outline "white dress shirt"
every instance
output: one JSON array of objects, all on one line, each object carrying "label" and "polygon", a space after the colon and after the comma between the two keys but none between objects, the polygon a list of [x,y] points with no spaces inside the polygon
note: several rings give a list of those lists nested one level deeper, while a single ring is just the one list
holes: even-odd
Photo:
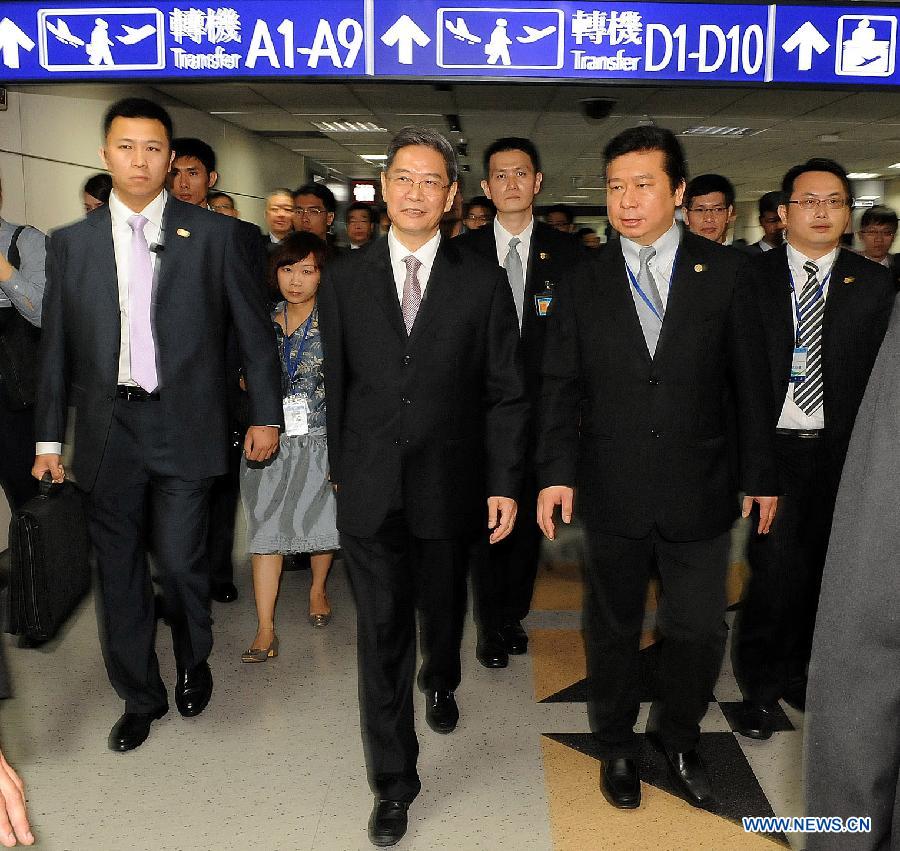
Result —
[{"label": "white dress shirt", "polygon": [[[674,266],[680,243],[680,232],[678,224],[673,221],[672,226],[651,245],[656,249],[656,255],[647,263],[657,285],[664,308],[666,308]],[[625,237],[620,235],[620,243],[625,261],[635,280],[639,279],[640,265],[640,250],[645,247]],[[631,286],[632,294],[635,299],[641,298]]]},{"label": "white dress shirt", "polygon": [[388,244],[392,269],[399,301],[402,305],[403,290],[407,274],[407,268],[404,258],[413,255],[422,264],[417,274],[423,300],[441,237],[440,230],[416,251],[411,251],[403,245],[395,235],[392,227],[388,232]]},{"label": "white dress shirt", "polygon": [[[822,296],[826,301],[830,287],[830,276],[840,248],[836,247],[830,252],[816,260],[811,260],[788,243],[787,248],[787,255],[790,273],[795,287],[795,295],[790,293],[793,331],[795,341],[798,325],[795,296],[799,301],[808,276],[802,265],[807,262],[814,262],[819,269],[818,278],[822,288]],[[789,382],[778,423],[778,428],[805,430],[824,429],[824,404],[810,416],[794,403],[793,396],[797,384]]]},{"label": "white dress shirt", "polygon": [[[120,315],[120,341],[117,384],[138,386],[131,376],[129,313],[129,267],[132,230],[127,220],[135,213],[118,199],[113,189],[109,197],[112,237],[116,266]],[[159,242],[162,219],[168,196],[164,189],[140,212],[147,220],[144,226],[144,234],[149,246]],[[36,454],[61,454],[62,448],[59,442],[37,442]],[[154,275],[158,259],[158,253],[151,253]]]},{"label": "white dress shirt", "polygon": [[499,265],[504,267],[509,248],[509,242],[514,236],[519,238],[520,242],[516,249],[520,257],[527,287],[528,262],[531,242],[534,228],[534,219],[532,218],[527,227],[520,234],[512,234],[505,229],[496,216],[493,225]]}]

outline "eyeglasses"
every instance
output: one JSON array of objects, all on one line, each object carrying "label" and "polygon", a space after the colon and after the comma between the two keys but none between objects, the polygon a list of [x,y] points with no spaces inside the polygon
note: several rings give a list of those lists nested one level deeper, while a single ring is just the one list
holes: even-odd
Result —
[{"label": "eyeglasses", "polygon": [[889,239],[893,239],[896,235],[896,231],[880,230],[866,229],[859,232],[861,235]]},{"label": "eyeglasses", "polygon": [[787,204],[792,205],[796,205],[801,209],[807,212],[811,212],[824,205],[825,208],[831,210],[838,210],[848,205],[849,201],[845,198],[836,197],[822,198],[808,197],[797,200],[788,200]]},{"label": "eyeglasses", "polygon": [[319,207],[298,207],[293,207],[293,213],[298,216],[303,217],[303,216],[316,217],[324,215],[327,211]]},{"label": "eyeglasses", "polygon": [[702,207],[688,208],[689,213],[701,216],[709,214],[716,216],[722,216],[727,212],[728,208],[721,206],[715,206],[713,207]]},{"label": "eyeglasses", "polygon": [[493,217],[489,215],[481,215],[469,214],[464,217],[464,221],[476,221],[484,223],[491,221]]},{"label": "eyeglasses", "polygon": [[211,205],[211,209],[217,212],[234,211],[235,207],[230,204],[222,204],[220,205]]},{"label": "eyeglasses", "polygon": [[436,196],[449,187],[449,183],[445,184],[434,178],[426,178],[416,181],[406,175],[387,176],[388,182],[396,189],[407,193],[416,187],[420,187],[422,192],[426,195]]}]

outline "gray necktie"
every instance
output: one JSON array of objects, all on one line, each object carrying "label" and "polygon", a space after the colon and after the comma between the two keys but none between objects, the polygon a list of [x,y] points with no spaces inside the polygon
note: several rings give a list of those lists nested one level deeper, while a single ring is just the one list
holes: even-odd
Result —
[{"label": "gray necktie", "polygon": [[407,333],[411,333],[422,299],[421,287],[417,273],[423,264],[413,255],[409,255],[403,259],[407,269],[401,301],[401,309]]},{"label": "gray necktie", "polygon": [[638,278],[638,282],[646,296],[650,299],[655,308],[661,322],[664,316],[665,310],[658,287],[649,267],[649,261],[656,256],[656,249],[651,246],[647,246],[640,249],[639,256],[640,266]]},{"label": "gray necktie", "polygon": [[507,272],[515,303],[520,332],[522,328],[525,296],[525,287],[523,265],[517,247],[522,241],[517,237],[513,237],[508,244],[508,252],[504,262],[504,267]]}]

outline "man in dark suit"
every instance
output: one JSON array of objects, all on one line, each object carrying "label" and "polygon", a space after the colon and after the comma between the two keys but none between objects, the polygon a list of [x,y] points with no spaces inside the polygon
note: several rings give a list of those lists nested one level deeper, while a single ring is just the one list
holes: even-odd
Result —
[{"label": "man in dark suit", "polygon": [[832,160],[813,159],[788,171],[783,182],[783,203],[779,210],[788,235],[786,245],[753,259],[748,271],[749,284],[757,295],[764,323],[775,410],[771,422],[784,496],[779,515],[768,538],[751,537],[748,550],[751,579],[738,622],[735,640],[735,672],[745,698],[741,708],[738,731],[753,738],[767,739],[773,731],[773,712],[780,697],[801,710],[805,707],[806,679],[820,585],[837,489],[855,417],[890,316],[895,289],[888,270],[840,247],[840,240],[849,222],[852,204],[851,188],[844,169]]},{"label": "man in dark suit", "polygon": [[[238,346],[232,325],[228,333],[228,372],[225,390],[230,420],[228,472],[214,481],[209,494],[209,526],[207,548],[211,574],[211,598],[217,602],[228,603],[237,600],[238,592],[234,583],[232,554],[234,543],[234,532],[239,490],[240,463],[242,451],[242,435],[246,431],[244,395],[239,386],[241,368]],[[199,138],[179,137],[172,141],[174,156],[169,176],[169,189],[178,200],[212,211],[208,201],[208,192],[217,183],[216,156],[213,148]],[[236,219],[237,228],[247,243],[247,253],[253,264],[253,275],[261,292],[265,290],[266,249],[267,241],[255,224]]]},{"label": "man in dark suit", "polygon": [[890,253],[898,228],[898,217],[895,211],[887,206],[880,205],[865,210],[860,220],[858,235],[862,245],[862,255],[888,269],[892,276],[896,289],[900,292],[900,255]]},{"label": "man in dark suit", "polygon": [[[483,157],[485,177],[480,185],[497,210],[492,226],[476,229],[460,237],[462,246],[470,247],[506,269],[518,315],[528,398],[534,410],[539,398],[540,372],[548,310],[553,300],[558,282],[572,274],[578,255],[576,242],[568,235],[534,219],[533,207],[543,179],[537,147],[529,139],[508,137],[496,140],[486,150]],[[478,627],[477,659],[487,668],[504,668],[508,663],[508,654],[525,654],[529,640],[521,622],[529,612],[539,558],[540,530],[534,522],[519,523],[505,542],[491,547],[479,537],[472,554],[472,581]],[[537,491],[533,462],[536,436],[532,418],[526,461],[526,475],[518,503],[525,506],[535,505]]]},{"label": "man in dark suit", "polygon": [[757,242],[749,245],[743,250],[750,254],[762,254],[784,245],[784,224],[779,216],[778,209],[782,204],[783,199],[781,191],[771,191],[761,196],[758,202],[758,221],[765,235]]},{"label": "man in dark suit", "polygon": [[56,232],[50,242],[36,411],[37,454],[32,474],[64,479],[60,453],[67,420],[74,421],[73,477],[89,497],[90,533],[100,576],[102,646],[110,680],[125,704],[125,712],[110,732],[110,749],[129,751],[146,740],[152,721],[167,713],[168,701],[156,658],[153,600],[143,547],[143,525],[150,505],[153,549],[171,623],[178,676],[174,696],[181,715],[194,717],[205,709],[212,693],[212,677],[207,660],[212,644],[206,547],[208,492],[213,478],[227,471],[228,428],[225,351],[229,322],[234,323],[243,358],[252,414],[244,445],[248,459],[265,460],[275,452],[282,416],[279,369],[267,313],[246,244],[233,220],[178,201],[163,190],[171,162],[171,118],[158,104],[135,98],[113,103],[106,115],[101,156],[114,181],[109,203],[79,222]]},{"label": "man in dark suit", "polygon": [[459,717],[454,692],[460,681],[459,651],[465,595],[465,545],[479,529],[495,543],[512,531],[521,484],[527,416],[515,308],[505,274],[497,265],[440,236],[439,221],[452,202],[458,171],[454,150],[444,137],[429,129],[405,128],[388,147],[382,189],[393,224],[388,234],[360,252],[350,252],[324,271],[320,300],[320,326],[324,345],[330,475],[337,490],[337,524],[357,607],[361,719],[370,784],[376,797],[368,834],[375,845],[393,845],[405,834],[408,806],[420,791],[412,695],[415,660],[415,608],[419,611],[423,665],[418,678],[426,696],[426,719],[435,732],[451,733]]},{"label": "man in dark suit", "polygon": [[608,212],[621,240],[605,247],[561,284],[548,327],[544,358],[538,458],[539,522],[550,539],[554,536],[553,510],[560,504],[564,523],[570,520],[577,486],[579,514],[587,530],[585,623],[593,730],[604,762],[600,785],[608,801],[621,808],[639,806],[638,742],[633,730],[639,710],[639,648],[647,586],[654,569],[660,574],[662,594],[656,623],[662,639],[658,702],[652,708],[648,732],[667,759],[674,781],[691,804],[707,807],[714,795],[698,752],[699,724],[716,680],[724,648],[725,581],[732,524],[742,489],[744,517],[759,503],[759,532],[766,532],[776,508],[777,479],[771,446],[769,381],[762,356],[763,338],[756,303],[738,274],[746,259],[739,253],[682,230],[674,222],[675,208],[682,202],[686,168],[680,144],[668,129],[636,126],[615,137],[605,148]]}]

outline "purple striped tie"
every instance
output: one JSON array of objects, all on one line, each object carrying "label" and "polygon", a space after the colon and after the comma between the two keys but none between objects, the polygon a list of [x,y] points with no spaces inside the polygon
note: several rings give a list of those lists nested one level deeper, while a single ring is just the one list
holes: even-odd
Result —
[{"label": "purple striped tie", "polygon": [[129,263],[128,304],[131,368],[131,378],[150,393],[158,387],[155,347],[151,323],[151,306],[153,275],[153,264],[148,244],[143,229],[148,219],[138,213],[127,219],[132,232]]},{"label": "purple striped tie", "polygon": [[403,258],[407,268],[407,273],[404,283],[401,304],[401,309],[408,335],[411,331],[422,300],[421,286],[417,276],[418,269],[423,265],[413,254]]}]

